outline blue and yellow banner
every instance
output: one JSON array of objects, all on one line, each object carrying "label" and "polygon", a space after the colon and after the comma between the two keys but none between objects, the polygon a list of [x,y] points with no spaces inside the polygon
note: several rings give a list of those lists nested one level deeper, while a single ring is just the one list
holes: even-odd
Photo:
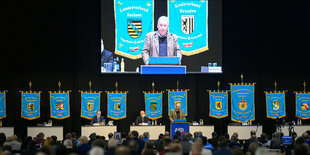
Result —
[{"label": "blue and yellow banner", "polygon": [[209,91],[210,109],[209,116],[220,119],[218,118],[223,118],[228,116],[228,92],[226,91]]},{"label": "blue and yellow banner", "polygon": [[267,114],[267,118],[278,119],[276,118],[281,118],[286,116],[285,97],[285,92],[281,92],[279,91],[277,92],[265,92],[266,96],[266,102]]},{"label": "blue and yellow banner", "polygon": [[230,84],[231,92],[231,120],[237,122],[246,122],[255,120],[255,104],[254,97],[255,85],[253,84],[239,83],[237,84]]},{"label": "blue and yellow banner", "polygon": [[310,111],[309,107],[310,99],[310,92],[299,92],[301,93],[296,92],[296,117],[303,119],[309,119],[310,117]]},{"label": "blue and yellow banner", "polygon": [[145,108],[146,116],[151,119],[157,119],[162,117],[162,92],[144,92],[145,104]]},{"label": "blue and yellow banner", "polygon": [[126,104],[127,92],[122,92],[118,91],[116,92],[107,92],[108,108],[107,117],[112,119],[117,120],[121,119],[126,118]]},{"label": "blue and yellow banner", "polygon": [[29,91],[25,91],[27,92],[21,92],[21,100],[22,104],[21,109],[21,117],[26,119],[31,120],[36,119],[40,117],[40,100],[41,92]]},{"label": "blue and yellow banner", "polygon": [[182,104],[181,105],[180,109],[184,112],[184,113],[186,117],[188,113],[187,112],[187,91],[189,90],[167,90],[168,92],[168,111],[169,109],[168,114],[170,115],[171,110],[174,109],[175,109],[175,105],[178,103]]},{"label": "blue and yellow banner", "polygon": [[115,24],[115,53],[122,56],[132,59],[137,59],[142,57],[141,53],[142,53],[143,48],[145,40],[146,34],[153,31],[154,23],[154,0],[114,0]]},{"label": "blue and yellow banner", "polygon": [[0,91],[0,119],[2,119],[6,117],[6,91]]},{"label": "blue and yellow banner", "polygon": [[81,117],[84,118],[88,119],[92,119],[92,117],[96,116],[96,113],[99,109],[100,111],[100,93],[102,92],[81,92]]},{"label": "blue and yellow banner", "polygon": [[49,92],[50,94],[50,116],[51,118],[60,119],[64,119],[70,117],[70,108],[69,91],[61,91],[63,92],[57,91],[53,91],[55,92]]},{"label": "blue and yellow banner", "polygon": [[203,52],[208,50],[208,0],[197,0],[193,1],[183,0],[168,0],[168,6],[169,28],[169,32],[174,34],[178,36],[178,42],[183,55],[189,56]]}]

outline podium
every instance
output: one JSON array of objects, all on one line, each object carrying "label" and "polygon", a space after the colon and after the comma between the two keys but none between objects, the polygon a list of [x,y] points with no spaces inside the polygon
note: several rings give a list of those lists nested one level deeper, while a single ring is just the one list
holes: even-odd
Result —
[{"label": "podium", "polygon": [[173,139],[173,137],[176,133],[178,131],[182,132],[181,133],[181,137],[180,137],[182,140],[182,137],[184,134],[189,132],[189,122],[186,122],[186,120],[176,120],[176,118],[172,124],[171,122],[171,128],[170,126],[171,133],[170,131],[171,135],[171,139]]},{"label": "podium", "polygon": [[186,66],[180,66],[180,59],[181,58],[173,56],[175,57],[149,57],[149,65],[141,65],[141,74],[186,74]]}]

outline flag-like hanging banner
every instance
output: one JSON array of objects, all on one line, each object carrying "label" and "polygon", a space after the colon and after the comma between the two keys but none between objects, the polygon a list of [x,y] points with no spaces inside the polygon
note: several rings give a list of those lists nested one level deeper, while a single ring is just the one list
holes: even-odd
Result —
[{"label": "flag-like hanging banner", "polygon": [[69,99],[70,91],[50,91],[50,116],[51,118],[60,119],[64,119],[70,117],[70,101]]},{"label": "flag-like hanging banner", "polygon": [[246,122],[255,120],[255,103],[254,98],[255,84],[239,83],[235,84],[230,84],[231,92],[231,120],[237,122]]},{"label": "flag-like hanging banner", "polygon": [[210,117],[219,118],[217,119],[223,118],[228,116],[228,92],[226,91],[209,91],[210,110],[209,115]]},{"label": "flag-like hanging banner", "polygon": [[296,117],[303,119],[309,119],[310,117],[310,111],[309,107],[310,99],[310,92],[295,92],[296,94]]},{"label": "flag-like hanging banner", "polygon": [[6,91],[0,91],[0,119],[2,119],[6,117]]},{"label": "flag-like hanging banner", "polygon": [[22,90],[21,95],[21,104],[22,102],[21,111],[21,117],[26,119],[31,120],[36,119],[40,117],[40,100],[41,92],[31,91],[27,91],[23,92]]},{"label": "flag-like hanging banner", "polygon": [[141,53],[144,45],[146,34],[153,31],[154,23],[154,0],[114,0],[115,24],[115,54],[116,54],[132,59],[137,59],[142,57]]},{"label": "flag-like hanging banner", "polygon": [[178,36],[178,42],[183,55],[189,56],[192,55],[203,52],[208,50],[208,0],[198,0],[194,1],[182,0],[168,0],[168,6],[169,28],[169,32],[174,34]]},{"label": "flag-like hanging banner", "polygon": [[178,103],[180,103],[181,107],[180,108],[184,113],[184,114],[186,117],[188,113],[187,112],[187,91],[189,90],[182,90],[176,89],[178,90],[167,90],[168,92],[168,111],[169,109],[168,113],[170,117],[170,113],[172,109],[175,109],[175,105]]},{"label": "flag-like hanging banner", "polygon": [[101,92],[89,91],[90,92],[84,91],[86,92],[81,91],[81,116],[82,118],[91,119],[95,116],[97,111],[100,110],[100,96]]},{"label": "flag-like hanging banner", "polygon": [[276,118],[281,118],[286,116],[285,99],[285,92],[283,91],[275,91],[273,92],[265,92],[266,96],[266,102],[267,114],[267,118],[278,119]]},{"label": "flag-like hanging banner", "polygon": [[112,119],[117,120],[121,119],[126,118],[126,105],[127,91],[116,91],[108,92],[107,90],[107,96],[108,104],[107,102],[108,108],[107,106],[108,112],[107,117]]},{"label": "flag-like hanging banner", "polygon": [[145,104],[145,108],[146,116],[151,119],[157,119],[162,117],[162,92],[153,92],[149,91],[151,92],[144,92]]}]

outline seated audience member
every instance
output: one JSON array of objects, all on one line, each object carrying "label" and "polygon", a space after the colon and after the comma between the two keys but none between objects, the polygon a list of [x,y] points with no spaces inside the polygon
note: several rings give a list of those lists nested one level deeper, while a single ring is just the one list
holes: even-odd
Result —
[{"label": "seated audience member", "polygon": [[91,146],[94,147],[100,147],[105,150],[106,150],[106,146],[107,148],[106,144],[107,145],[104,139],[98,138],[100,139],[96,139],[96,140],[92,142]]},{"label": "seated audience member", "polygon": [[165,138],[161,139],[163,140],[163,149],[160,153],[159,151],[159,155],[163,155],[168,152],[170,151],[170,146],[169,148],[170,144],[171,143],[172,143],[171,139],[167,138]]},{"label": "seated audience member", "polygon": [[193,142],[191,140],[192,137],[191,137],[190,133],[185,133],[182,138],[181,144],[182,148],[182,151],[184,155],[189,154],[190,151],[193,144]]},{"label": "seated audience member", "polygon": [[16,135],[12,135],[11,138],[11,142],[8,144],[12,146],[12,151],[15,152],[20,152],[21,150],[21,145],[22,143],[18,141],[18,137]]},{"label": "seated audience member", "polygon": [[273,136],[271,140],[270,141],[270,148],[273,149],[281,149],[282,139],[282,134],[280,132],[276,132]]},{"label": "seated audience member", "polygon": [[245,142],[243,146],[243,151],[246,153],[247,152],[249,147],[251,143],[257,143],[257,137],[253,134],[250,139]]},{"label": "seated audience member", "polygon": [[293,151],[293,155],[309,155],[310,151],[309,153],[309,145],[308,147],[305,143],[303,144],[296,144]]},{"label": "seated audience member", "polygon": [[259,144],[257,143],[252,143],[249,145],[248,152],[245,154],[250,155],[255,155],[256,150],[259,146]]},{"label": "seated audience member", "polygon": [[89,136],[90,141],[89,139],[88,144],[92,145],[90,144],[95,140],[96,140],[97,135],[95,134],[97,133],[91,133]]},{"label": "seated audience member", "polygon": [[150,136],[149,133],[150,132],[144,132],[143,134],[144,138],[144,142],[148,141]]},{"label": "seated audience member", "polygon": [[73,144],[72,140],[68,139],[66,139],[63,143],[63,144],[65,147],[67,151],[67,153],[71,153],[74,152],[73,148]]},{"label": "seated audience member", "polygon": [[173,142],[169,144],[169,154],[182,154],[182,146],[178,143]]},{"label": "seated audience member", "polygon": [[85,136],[81,136],[79,139],[80,144],[77,148],[77,152],[81,155],[87,155],[87,152],[91,149],[91,145],[89,144],[88,143],[88,138]]},{"label": "seated audience member", "polygon": [[104,155],[105,154],[103,149],[100,147],[94,146],[96,147],[92,147],[89,152],[88,155]]},{"label": "seated audience member", "polygon": [[194,144],[193,144],[191,148],[191,152],[188,154],[193,155],[199,155],[197,154],[202,155],[212,155],[212,154],[211,150],[205,149],[203,145],[202,141],[200,138],[196,140]]},{"label": "seated audience member", "polygon": [[36,154],[37,150],[36,146],[36,142],[34,140],[30,140],[32,141],[29,141],[27,145],[27,149],[22,151],[21,155],[32,155]]},{"label": "seated audience member", "polygon": [[218,146],[217,132],[216,134],[216,132],[212,132],[212,139],[209,139],[208,142],[213,146],[214,150],[212,151],[216,151]]},{"label": "seated audience member", "polygon": [[130,153],[130,149],[124,146],[121,146],[117,148],[115,152],[115,155],[133,155]]},{"label": "seated audience member", "polygon": [[204,148],[209,150],[213,150],[213,148],[212,144],[208,143],[208,141],[207,137],[203,136],[202,140],[203,142]]},{"label": "seated audience member", "polygon": [[219,150],[215,151],[214,154],[215,155],[231,155],[231,150],[229,149],[228,148],[227,142],[224,136],[220,136],[218,139],[218,144]]},{"label": "seated audience member", "polygon": [[232,149],[237,148],[241,148],[241,144],[238,142],[237,141],[237,136],[236,135],[232,135],[231,138],[231,142],[230,140],[229,147]]},{"label": "seated audience member", "polygon": [[50,147],[52,142],[53,142],[53,139],[51,137],[47,137],[43,145],[45,147]]},{"label": "seated audience member", "polygon": [[109,133],[108,135],[109,141],[112,137],[113,138],[114,133],[113,135],[113,133]]},{"label": "seated audience member", "polygon": [[115,150],[117,146],[117,142],[115,138],[111,138],[108,142],[108,150],[104,153],[107,155],[114,155],[115,154]]},{"label": "seated audience member", "polygon": [[144,149],[143,149],[141,154],[144,155],[156,155],[156,153],[158,152],[154,151],[154,146],[153,142],[149,140],[150,141],[146,141]]},{"label": "seated audience member", "polygon": [[136,141],[135,140],[131,140],[127,143],[129,144],[127,145],[130,151],[130,154],[133,155],[139,155],[139,151],[138,153],[139,147]]}]

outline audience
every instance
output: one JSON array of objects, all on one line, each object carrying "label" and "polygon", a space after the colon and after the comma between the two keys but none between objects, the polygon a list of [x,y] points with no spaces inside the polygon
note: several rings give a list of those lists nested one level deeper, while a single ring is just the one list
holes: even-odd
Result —
[{"label": "audience", "polygon": [[[268,135],[264,132],[257,139],[255,130],[250,132],[250,138],[243,144],[239,142],[237,132],[233,133],[230,139],[227,139],[228,133],[218,137],[216,132],[212,132],[212,137],[208,143],[208,138],[201,133],[203,132],[195,132],[193,137],[191,133],[185,133],[182,137],[180,132],[173,136],[173,141],[170,137],[168,131],[164,134],[160,134],[156,140],[149,140],[150,135],[147,131],[141,135],[136,131],[130,131],[126,137],[126,133],[122,133],[122,139],[123,143],[119,143],[111,134],[107,144],[104,136],[97,135],[93,132],[89,137],[92,141],[88,140],[88,136],[81,136],[77,142],[75,133],[66,134],[65,139],[61,142],[57,141],[57,137],[55,136],[48,137],[44,140],[44,133],[39,133],[35,138],[29,137],[25,137],[22,144],[18,135],[7,136],[3,133],[0,133],[0,143],[1,145],[0,154],[15,155],[97,155],[101,155],[105,154],[110,155],[169,155],[213,155],[253,155],[276,154],[280,153],[284,154],[301,155],[310,155],[308,140],[309,142],[309,131],[304,132],[301,137],[297,137],[296,133],[292,133],[292,145],[286,145],[282,144],[283,132],[276,132],[272,135],[272,139],[268,141]],[[218,147],[213,147],[210,141],[217,146]],[[139,139],[138,136],[143,136],[143,139]]]}]

